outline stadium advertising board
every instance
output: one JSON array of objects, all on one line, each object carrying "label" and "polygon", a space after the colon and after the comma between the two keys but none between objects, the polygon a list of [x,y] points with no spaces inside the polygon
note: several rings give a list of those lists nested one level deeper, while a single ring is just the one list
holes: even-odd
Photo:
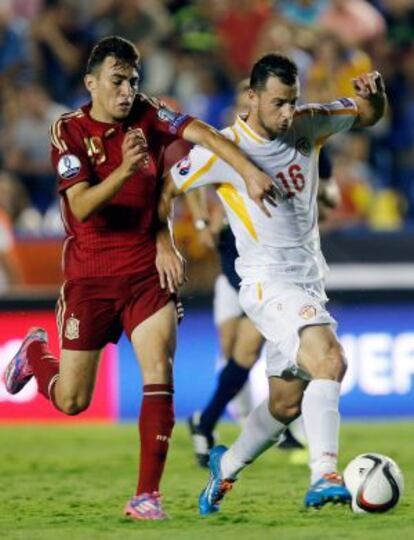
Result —
[{"label": "stadium advertising board", "polygon": [[[405,417],[414,416],[414,306],[406,305],[331,305],[331,311],[339,323],[339,336],[346,352],[349,366],[342,390],[341,411],[343,417],[359,418],[370,417]],[[52,352],[58,351],[58,346],[54,315],[53,311],[28,311],[24,312],[0,312],[0,421],[73,421],[92,420],[107,421],[118,418],[122,421],[136,420],[142,394],[141,390],[142,384],[136,360],[131,347],[124,335],[120,340],[117,355],[115,347],[107,348],[101,363],[95,395],[89,410],[76,418],[68,418],[54,410],[37,392],[35,381],[30,382],[24,390],[15,396],[9,396],[5,390],[2,375],[8,359],[18,347],[28,327],[34,324],[44,326],[49,333]],[[204,406],[214,386],[218,351],[218,343],[210,312],[206,310],[188,310],[184,322],[180,325],[178,345],[175,363],[175,408],[177,418],[185,418],[194,410]],[[254,399],[257,403],[267,394],[267,384],[264,372],[263,356],[252,372]]]},{"label": "stadium advertising board", "polygon": [[[341,413],[343,417],[379,417],[401,417],[414,416],[414,306],[404,305],[369,305],[330,306],[331,312],[339,322],[338,334],[345,349],[349,365],[342,392]],[[210,314],[206,311],[188,311],[180,328],[175,367],[176,380],[175,389],[175,408],[177,418],[186,418],[191,412],[204,406],[213,387],[215,375],[215,361],[218,350],[217,338]],[[128,342],[124,337],[120,344],[121,370],[119,375],[120,389],[120,416],[122,420],[135,419],[139,405],[141,384],[135,360]],[[264,360],[262,357],[251,374],[254,381],[255,401],[259,402],[267,393],[267,383],[264,373]]]}]

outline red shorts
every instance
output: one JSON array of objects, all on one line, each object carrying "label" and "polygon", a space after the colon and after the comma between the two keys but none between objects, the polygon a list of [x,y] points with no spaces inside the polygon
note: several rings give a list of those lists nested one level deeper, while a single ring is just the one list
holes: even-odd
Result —
[{"label": "red shorts", "polygon": [[171,300],[176,297],[166,290],[161,289],[158,274],[153,273],[147,276],[133,275],[106,277],[84,278],[66,281],[63,286],[56,307],[56,314],[58,330],[62,349],[77,350],[98,350],[104,347],[109,342],[116,343],[124,329],[129,339],[134,328],[163,307]]}]

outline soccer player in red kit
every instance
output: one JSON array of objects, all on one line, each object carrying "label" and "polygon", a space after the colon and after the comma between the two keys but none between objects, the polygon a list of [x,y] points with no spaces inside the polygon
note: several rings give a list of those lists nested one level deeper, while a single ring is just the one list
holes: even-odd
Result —
[{"label": "soccer player in red kit", "polygon": [[62,213],[67,235],[63,250],[65,280],[57,304],[57,321],[61,344],[60,361],[48,351],[46,332],[40,328],[30,330],[19,350],[8,366],[5,375],[7,390],[16,394],[34,375],[40,391],[60,412],[74,416],[87,408],[91,401],[101,349],[109,342],[117,342],[123,329],[131,341],[139,361],[144,383],[139,423],[141,459],[136,493],[126,505],[125,514],[136,519],[163,519],[167,517],[162,507],[159,487],[174,423],[172,361],[175,348],[177,312],[175,292],[184,279],[183,264],[168,230],[157,229],[157,210],[164,153],[167,146],[179,138],[207,147],[239,171],[245,180],[252,198],[266,212],[263,200],[274,197],[271,180],[248,161],[238,148],[211,127],[186,115],[177,113],[138,93],[139,57],[134,45],[121,38],[114,36],[102,39],[94,48],[88,62],[85,84],[91,96],[91,103],[74,112],[63,115],[51,128],[52,161],[57,174]]}]

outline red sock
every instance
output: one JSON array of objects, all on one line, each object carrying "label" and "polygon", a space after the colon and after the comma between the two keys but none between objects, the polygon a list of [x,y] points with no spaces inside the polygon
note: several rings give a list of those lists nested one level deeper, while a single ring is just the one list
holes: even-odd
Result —
[{"label": "red sock", "polygon": [[28,361],[33,371],[38,384],[39,391],[46,399],[51,400],[49,393],[49,387],[52,380],[59,372],[59,363],[57,359],[51,355],[45,343],[38,341],[36,341],[29,345],[27,352]]},{"label": "red sock", "polygon": [[159,491],[159,485],[164,468],[168,451],[169,441],[174,424],[173,395],[173,389],[172,385],[162,384],[143,385],[144,393],[139,420],[140,444],[140,458],[139,479],[136,494],[146,493],[150,493],[154,491]]}]

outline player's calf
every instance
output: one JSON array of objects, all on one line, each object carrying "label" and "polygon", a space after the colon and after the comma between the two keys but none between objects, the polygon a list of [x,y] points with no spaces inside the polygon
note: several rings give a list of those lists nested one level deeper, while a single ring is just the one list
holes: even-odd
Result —
[{"label": "player's calf", "polygon": [[70,416],[74,416],[79,414],[85,411],[89,407],[91,399],[91,396],[67,395],[59,400],[59,410],[65,414]]},{"label": "player's calf", "polygon": [[287,400],[280,399],[280,396],[276,395],[269,395],[269,410],[272,416],[277,420],[284,424],[288,424],[300,416],[301,412],[300,402],[290,402]]}]

